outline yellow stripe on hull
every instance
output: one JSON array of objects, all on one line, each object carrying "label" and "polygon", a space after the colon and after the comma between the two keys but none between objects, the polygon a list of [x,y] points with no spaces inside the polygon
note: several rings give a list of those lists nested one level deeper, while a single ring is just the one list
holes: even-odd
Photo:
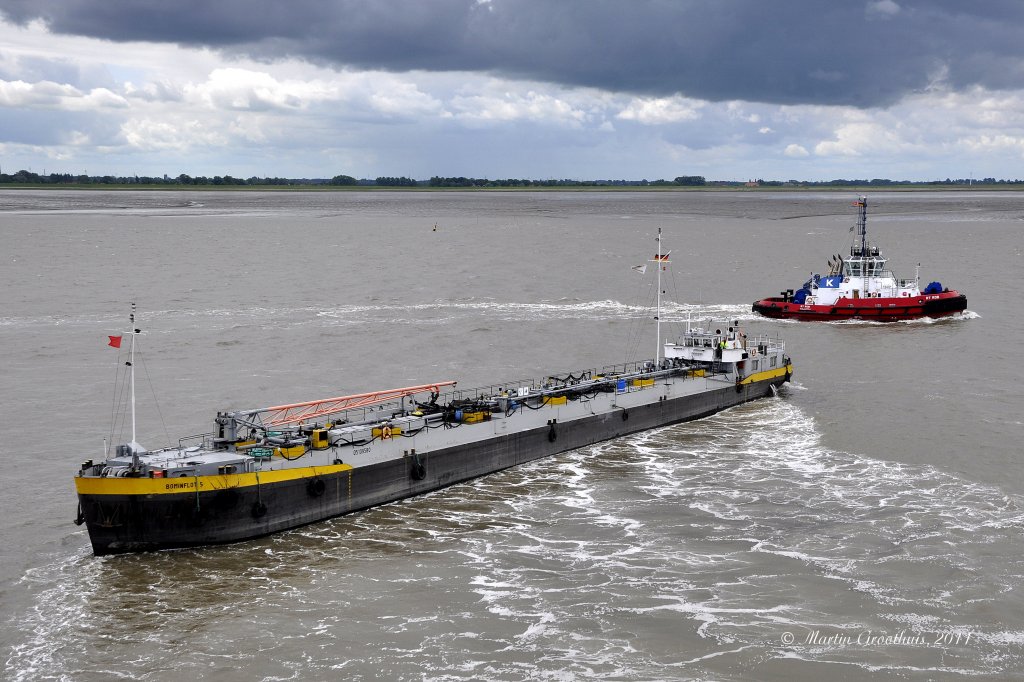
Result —
[{"label": "yellow stripe on hull", "polygon": [[272,470],[250,473],[164,478],[120,478],[76,477],[75,482],[78,495],[146,495],[179,494],[185,492],[195,492],[197,484],[199,492],[215,491],[232,488],[243,488],[332,474],[353,469],[351,465],[345,464],[303,467],[294,469]]},{"label": "yellow stripe on hull", "polygon": [[784,377],[787,373],[792,374],[792,363],[783,367],[755,373],[750,375],[742,380],[739,384],[750,384],[763,381],[772,380],[780,377]]}]

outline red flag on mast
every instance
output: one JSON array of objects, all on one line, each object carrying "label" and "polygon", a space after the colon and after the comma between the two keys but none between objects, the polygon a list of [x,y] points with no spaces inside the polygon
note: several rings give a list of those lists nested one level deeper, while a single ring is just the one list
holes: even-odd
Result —
[{"label": "red flag on mast", "polygon": [[108,345],[115,348],[120,348],[122,339],[122,336],[118,335],[119,336],[108,336],[109,340]]}]

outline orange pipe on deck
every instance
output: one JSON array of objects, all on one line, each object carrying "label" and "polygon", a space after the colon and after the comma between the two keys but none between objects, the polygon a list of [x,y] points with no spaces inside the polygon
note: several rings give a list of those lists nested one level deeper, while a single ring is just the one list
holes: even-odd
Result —
[{"label": "orange pipe on deck", "polygon": [[455,380],[436,383],[343,396],[265,408],[251,412],[250,414],[278,413],[264,422],[268,426],[274,426],[305,421],[316,417],[341,411],[380,403],[425,392],[440,393],[440,388],[457,385]]}]

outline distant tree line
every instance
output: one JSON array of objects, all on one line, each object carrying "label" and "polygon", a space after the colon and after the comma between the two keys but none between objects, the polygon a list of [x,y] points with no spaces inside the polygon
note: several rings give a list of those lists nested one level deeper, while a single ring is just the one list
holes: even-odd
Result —
[{"label": "distant tree line", "polygon": [[916,185],[962,185],[966,186],[981,185],[1013,185],[1024,184],[1024,180],[1018,179],[997,179],[993,177],[988,177],[981,179],[965,178],[925,181],[916,181],[881,179],[861,180],[855,179],[851,180],[839,179],[818,182],[789,180],[787,184],[797,184],[803,186],[887,186]]},{"label": "distant tree line", "polygon": [[417,181],[407,177],[376,177],[375,184],[379,186],[417,187],[419,183]]},{"label": "distant tree line", "polygon": [[706,185],[706,180],[704,176],[681,176],[675,178],[674,183],[683,186],[702,186]]},{"label": "distant tree line", "polygon": [[669,187],[673,186],[696,187],[805,187],[896,186],[983,186],[1024,185],[1022,179],[968,178],[922,181],[879,179],[837,179],[825,181],[779,180],[720,181],[707,179],[703,176],[679,176],[671,180],[630,180],[518,179],[514,178],[498,179],[435,176],[427,180],[416,180],[411,178],[382,176],[374,179],[358,179],[349,175],[337,175],[331,178],[298,178],[262,177],[236,178],[229,175],[208,177],[183,174],[176,176],[94,176],[63,173],[38,174],[27,170],[20,170],[12,174],[0,173],[0,184],[68,185],[221,186],[334,186],[466,188],[591,187]]},{"label": "distant tree line", "polygon": [[[208,177],[204,176],[193,177],[183,173],[176,177],[162,176],[118,176],[106,175],[102,176],[76,175],[65,173],[52,173],[44,175],[25,170],[21,170],[13,174],[0,173],[0,184],[105,185],[140,185],[203,186],[284,186],[338,184],[349,184],[326,179],[262,177],[236,178],[229,175]],[[352,185],[363,183],[353,179]],[[372,185],[374,181],[365,181]]]},{"label": "distant tree line", "polygon": [[700,182],[679,182],[679,177],[675,181],[659,180],[609,180],[605,179],[593,180],[558,179],[533,180],[529,179],[497,179],[457,177],[445,177],[433,176],[426,184],[431,187],[481,188],[522,187],[599,187],[606,186],[610,187],[621,186],[670,186],[684,184],[704,184],[704,178],[697,176],[692,177],[699,178]]}]

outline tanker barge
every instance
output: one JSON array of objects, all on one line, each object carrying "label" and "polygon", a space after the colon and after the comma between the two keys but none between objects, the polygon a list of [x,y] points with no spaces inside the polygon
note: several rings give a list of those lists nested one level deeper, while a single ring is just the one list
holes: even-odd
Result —
[{"label": "tanker barge", "polygon": [[[732,406],[771,395],[792,376],[792,363],[780,338],[766,335],[747,337],[737,323],[687,327],[673,341],[660,339],[660,314],[655,359],[464,390],[449,381],[264,408],[217,412],[212,432],[180,440],[177,446],[148,451],[135,442],[133,415],[131,442],[117,446],[111,458],[82,463],[75,480],[79,503],[77,523],[86,525],[94,554],[98,555],[211,545],[251,539],[431,491],[540,458],[636,432],[708,416]],[[668,256],[661,254],[659,240],[658,271],[667,266]],[[130,353],[134,354],[136,330],[133,312]]]}]

